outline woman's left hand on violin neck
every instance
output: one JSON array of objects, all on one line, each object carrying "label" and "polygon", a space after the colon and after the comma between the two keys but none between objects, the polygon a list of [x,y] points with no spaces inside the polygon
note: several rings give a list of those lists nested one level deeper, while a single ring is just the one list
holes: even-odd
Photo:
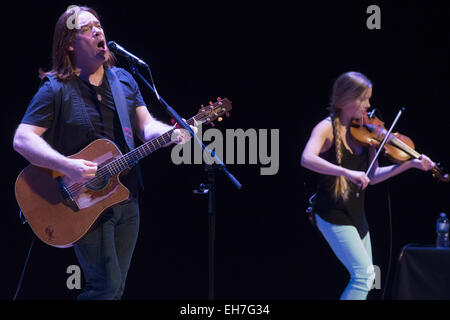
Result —
[{"label": "woman's left hand on violin neck", "polygon": [[435,164],[430,158],[423,154],[419,157],[420,158],[409,160],[408,161],[410,164],[411,168],[416,168],[424,171],[428,171],[432,169],[435,165]]}]

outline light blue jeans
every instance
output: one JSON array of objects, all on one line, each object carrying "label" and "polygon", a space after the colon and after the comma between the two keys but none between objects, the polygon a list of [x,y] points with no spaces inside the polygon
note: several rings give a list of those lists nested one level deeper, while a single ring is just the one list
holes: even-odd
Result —
[{"label": "light blue jeans", "polygon": [[350,281],[339,299],[344,300],[365,300],[372,286],[375,279],[375,272],[372,260],[371,242],[369,232],[362,240],[354,226],[346,225],[336,225],[327,222],[315,214],[317,225],[319,229],[337,257],[344,265],[350,274]]}]

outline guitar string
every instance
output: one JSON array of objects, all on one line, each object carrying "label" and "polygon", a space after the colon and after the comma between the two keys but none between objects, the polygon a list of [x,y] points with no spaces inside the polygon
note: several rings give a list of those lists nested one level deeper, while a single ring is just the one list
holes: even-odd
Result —
[{"label": "guitar string", "polygon": [[[110,177],[121,172],[122,171],[135,165],[139,160],[160,148],[170,142],[173,131],[177,128],[173,128],[160,136],[147,142],[118,159],[112,161],[100,169],[99,170],[95,177],[85,183],[76,183],[71,185],[67,188],[73,198],[73,193],[77,193],[84,187],[88,187],[88,185],[93,183],[104,182],[104,178],[109,176]],[[203,123],[205,118],[208,122],[208,113],[204,112],[202,114],[198,114],[186,121],[189,125],[196,125],[196,122]],[[222,113],[229,111],[225,108],[222,108]],[[142,149],[145,152],[143,157],[140,152]],[[154,142],[158,142],[158,146],[155,147]],[[216,114],[214,115],[218,117],[220,115]],[[161,145],[160,138],[163,142]],[[132,160],[131,164],[128,160]],[[148,148],[148,151],[143,149]],[[153,149],[149,146],[152,145]],[[163,137],[167,135],[169,137]]]},{"label": "guitar string", "polygon": [[87,187],[92,184],[101,183],[107,178],[119,173],[124,170],[133,165],[139,160],[139,156],[140,154],[142,159],[142,153],[139,151],[143,150],[144,156],[146,156],[153,152],[164,144],[162,144],[158,140],[158,146],[155,146],[155,139],[150,141],[145,147],[140,147],[135,149],[118,159],[112,161],[103,167],[99,169],[97,175],[93,178],[85,183],[76,183],[72,185],[67,188],[70,193],[74,194],[81,190],[83,187]]},{"label": "guitar string", "polygon": [[[82,188],[94,183],[102,183],[106,177],[110,177],[136,164],[139,160],[155,151],[170,142],[171,137],[175,128],[173,128],[160,136],[149,141],[119,158],[112,161],[103,167],[99,169],[95,177],[85,183],[76,183],[71,185],[67,188],[71,195],[79,192]],[[197,122],[202,118],[196,119],[194,117],[186,121],[190,125],[195,124],[196,120]],[[155,142],[157,142],[158,146],[155,146]],[[143,157],[141,151],[143,151]]]},{"label": "guitar string", "polygon": [[117,159],[112,161],[103,167],[99,169],[97,175],[93,178],[85,183],[76,183],[72,185],[67,188],[70,193],[74,194],[84,187],[88,187],[90,185],[102,182],[109,176],[109,177],[119,173],[124,170],[134,165],[139,160],[160,148],[169,142],[170,137],[163,137],[170,133],[172,133],[174,129],[171,130],[160,136],[154,139],[149,141],[141,146],[131,151],[125,155]]}]

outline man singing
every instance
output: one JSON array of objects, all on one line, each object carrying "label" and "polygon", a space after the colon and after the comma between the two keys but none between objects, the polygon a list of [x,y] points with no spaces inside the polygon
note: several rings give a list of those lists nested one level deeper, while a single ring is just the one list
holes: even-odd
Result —
[{"label": "man singing", "polygon": [[[134,148],[134,134],[143,141],[147,141],[169,131],[172,127],[154,119],[149,112],[142,98],[138,85],[130,74],[123,69],[114,67],[114,57],[107,47],[105,35],[96,12],[92,8],[72,6],[60,16],[55,27],[52,52],[52,69],[48,72],[39,71],[43,83],[31,101],[14,137],[14,149],[28,160],[33,165],[59,171],[72,181],[83,183],[95,177],[98,164],[84,159],[73,159],[66,157],[79,151],[97,138],[106,138],[114,142],[124,154]],[[130,200],[112,207],[105,211],[94,228],[74,244],[75,252],[83,271],[86,282],[79,299],[120,299],[123,294],[127,275],[138,235],[139,220],[138,194],[142,187],[139,167],[135,166],[121,181],[130,191]],[[189,135],[176,128],[173,141],[177,143],[184,143],[189,139]]]}]

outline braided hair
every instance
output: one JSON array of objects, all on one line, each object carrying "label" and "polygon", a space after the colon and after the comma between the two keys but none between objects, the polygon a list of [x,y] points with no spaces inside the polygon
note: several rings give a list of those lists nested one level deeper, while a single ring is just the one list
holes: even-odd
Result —
[{"label": "braided hair", "polygon": [[[346,104],[360,97],[367,89],[372,87],[370,80],[365,76],[358,72],[346,72],[338,77],[334,83],[332,91],[331,101],[329,110],[332,121],[333,133],[337,164],[342,166],[343,148],[343,138],[341,135],[341,126],[340,111],[345,108]],[[350,185],[348,180],[343,176],[337,176],[333,185],[333,195],[336,200],[340,198],[345,201],[349,198]]]}]

